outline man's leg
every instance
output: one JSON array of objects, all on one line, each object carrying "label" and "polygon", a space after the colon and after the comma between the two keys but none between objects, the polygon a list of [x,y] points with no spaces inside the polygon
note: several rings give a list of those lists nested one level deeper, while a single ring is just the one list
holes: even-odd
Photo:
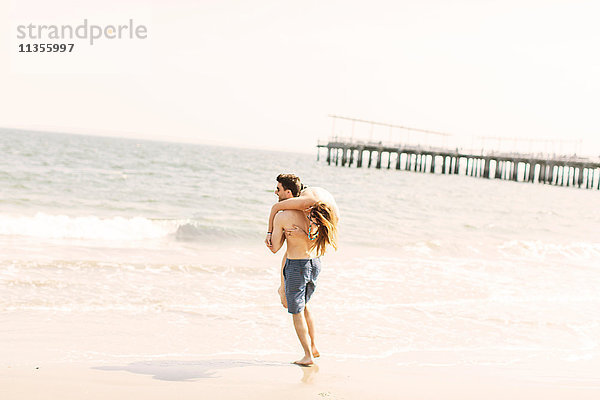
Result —
[{"label": "man's leg", "polygon": [[312,365],[314,362],[312,358],[311,353],[309,342],[309,338],[308,331],[305,321],[304,315],[303,311],[292,315],[295,330],[300,341],[305,354],[303,358],[294,362],[295,364],[304,365]]},{"label": "man's leg", "polygon": [[320,355],[316,347],[315,340],[315,327],[313,318],[309,311],[308,306],[305,306],[304,312],[304,316],[307,324],[308,329],[308,333],[310,337],[311,346],[311,350],[313,357],[317,358],[321,356]]}]

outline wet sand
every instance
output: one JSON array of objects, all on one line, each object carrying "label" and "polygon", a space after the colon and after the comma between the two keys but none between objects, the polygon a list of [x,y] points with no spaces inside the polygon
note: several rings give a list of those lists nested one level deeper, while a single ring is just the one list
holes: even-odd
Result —
[{"label": "wet sand", "polygon": [[600,378],[592,372],[598,370],[598,362],[584,361],[563,364],[559,363],[530,365],[524,363],[505,367],[473,365],[399,365],[396,357],[377,360],[346,360],[321,358],[313,367],[299,367],[289,363],[289,355],[277,355],[259,358],[232,355],[216,359],[159,359],[117,363],[65,363],[11,366],[2,365],[0,395],[5,400],[58,398],[63,399],[162,399],[175,397],[179,399],[215,398],[224,399],[411,399],[529,399],[533,398],[556,399],[600,399]]}]

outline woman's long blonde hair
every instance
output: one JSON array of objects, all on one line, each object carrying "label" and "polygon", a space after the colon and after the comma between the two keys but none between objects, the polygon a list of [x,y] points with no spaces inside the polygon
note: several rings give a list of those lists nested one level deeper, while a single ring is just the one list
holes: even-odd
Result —
[{"label": "woman's long blonde hair", "polygon": [[310,249],[316,249],[316,253],[318,257],[324,255],[326,250],[326,246],[330,245],[337,251],[337,236],[338,232],[337,228],[338,218],[333,209],[328,205],[322,202],[318,202],[310,209],[309,218],[317,227],[318,233]]}]

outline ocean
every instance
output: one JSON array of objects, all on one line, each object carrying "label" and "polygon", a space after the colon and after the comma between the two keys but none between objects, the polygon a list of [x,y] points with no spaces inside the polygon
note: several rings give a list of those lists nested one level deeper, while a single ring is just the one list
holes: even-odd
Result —
[{"label": "ocean", "polygon": [[556,360],[565,362],[600,358],[600,191],[457,176],[445,176],[383,169],[330,166],[315,154],[279,152],[188,144],[2,129],[0,133],[0,335],[4,343],[0,356],[15,364],[33,362],[17,351],[25,345],[41,360],[61,362],[211,356],[240,353],[259,358],[272,354],[301,354],[288,313],[280,306],[277,292],[281,254],[272,255],[263,243],[268,213],[275,200],[275,177],[282,172],[298,174],[306,185],[324,187],[335,196],[341,211],[339,250],[326,254],[317,290],[312,300],[321,354],[339,358],[395,358],[399,364],[468,365],[503,365],[530,360]]}]

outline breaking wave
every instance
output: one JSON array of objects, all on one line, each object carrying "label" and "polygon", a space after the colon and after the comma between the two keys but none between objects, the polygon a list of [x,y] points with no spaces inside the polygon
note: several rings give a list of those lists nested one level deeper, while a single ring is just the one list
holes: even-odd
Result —
[{"label": "breaking wave", "polygon": [[205,237],[240,237],[257,235],[255,230],[248,226],[234,227],[230,228],[219,226],[215,223],[186,219],[179,220],[153,219],[142,217],[121,217],[103,218],[96,216],[81,216],[75,217],[63,215],[50,215],[42,213],[38,213],[33,216],[0,216],[0,235],[55,239],[67,239],[121,241],[130,241],[165,238],[188,241],[199,240]]}]

